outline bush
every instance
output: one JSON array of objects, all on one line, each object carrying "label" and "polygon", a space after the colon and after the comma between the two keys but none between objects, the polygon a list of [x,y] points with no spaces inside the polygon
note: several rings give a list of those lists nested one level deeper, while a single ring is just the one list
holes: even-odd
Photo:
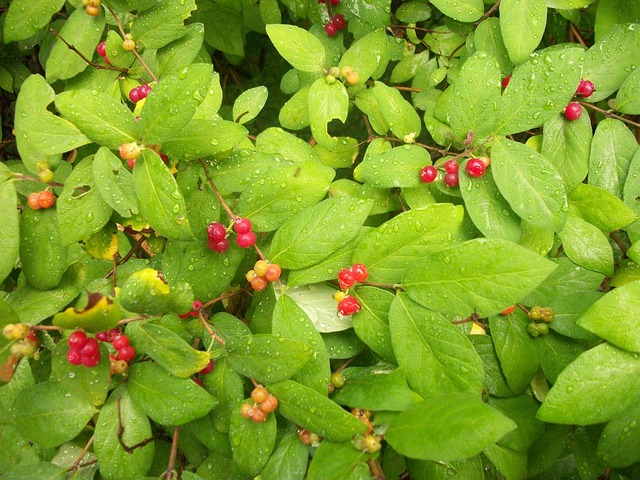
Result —
[{"label": "bush", "polygon": [[214,2],[205,0],[76,0],[2,1],[0,64],[3,116],[0,173],[0,447],[0,479],[62,478],[309,479],[410,478],[414,479],[635,478],[640,477],[640,220],[640,156],[638,146],[640,23],[640,5],[619,0],[446,1],[276,0]]}]

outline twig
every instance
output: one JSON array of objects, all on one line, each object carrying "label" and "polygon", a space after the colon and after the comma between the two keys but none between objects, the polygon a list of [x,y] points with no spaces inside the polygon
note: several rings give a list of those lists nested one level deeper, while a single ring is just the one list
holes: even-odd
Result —
[{"label": "twig", "polygon": [[171,480],[173,476],[173,470],[174,468],[178,450],[178,443],[180,427],[175,427],[173,432],[172,441],[169,460],[167,468],[164,475],[166,480]]},{"label": "twig", "polygon": [[384,480],[387,478],[386,477],[380,465],[376,459],[374,458],[370,458],[367,462],[369,468],[374,480]]},{"label": "twig", "polygon": [[499,8],[501,1],[502,0],[498,0],[481,18],[481,19],[476,22],[475,23],[476,26],[482,22],[483,21],[487,19]]},{"label": "twig", "polygon": [[579,103],[584,106],[592,109],[599,112],[608,117],[614,118],[619,120],[630,125],[640,128],[640,123],[635,122],[628,119],[620,115],[615,114],[610,111],[605,110],[587,102],[581,101]]},{"label": "twig", "polygon": [[128,70],[115,67],[108,65],[102,65],[95,63],[90,60],[73,45],[69,43],[54,29],[50,27],[50,32],[56,36],[60,40],[70,49],[74,52],[79,56],[89,65],[97,69],[105,69],[109,70],[118,71],[127,74]]},{"label": "twig", "polygon": [[86,454],[93,443],[95,435],[92,435],[78,457],[75,461],[71,469],[72,474],[82,466],[85,466],[85,464],[81,464],[82,460]]},{"label": "twig", "polygon": [[122,422],[121,405],[121,396],[119,395],[116,400],[117,404],[118,424],[118,429],[116,433],[119,443],[125,452],[131,454],[135,449],[144,447],[145,446],[153,441],[157,438],[157,435],[154,435],[132,446],[127,446],[124,442],[123,438],[124,430],[124,426]]},{"label": "twig", "polygon": [[213,339],[217,341],[223,345],[226,345],[226,341],[217,335],[215,331],[213,330],[208,322],[204,317],[204,316],[200,310],[199,313],[199,318],[202,324],[212,338]]},{"label": "twig", "polygon": [[207,180],[214,192],[219,201],[226,212],[231,219],[235,221],[236,218],[239,218],[231,210],[222,196],[219,192],[212,179],[210,175],[208,167],[205,161],[201,157],[200,162],[204,170]]}]

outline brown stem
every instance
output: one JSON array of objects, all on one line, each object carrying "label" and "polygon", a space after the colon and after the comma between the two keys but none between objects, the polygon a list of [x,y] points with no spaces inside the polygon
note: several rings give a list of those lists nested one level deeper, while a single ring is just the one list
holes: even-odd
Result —
[{"label": "brown stem", "polygon": [[226,202],[222,196],[219,192],[210,175],[208,167],[205,161],[201,157],[200,162],[204,170],[207,180],[210,185],[223,208],[231,219],[234,220],[239,217],[233,213]]},{"label": "brown stem", "polygon": [[161,316],[159,315],[141,315],[139,316],[121,320],[118,323],[118,325],[126,325],[126,324],[151,318],[155,316]]},{"label": "brown stem", "polygon": [[89,65],[97,69],[104,69],[118,71],[127,74],[128,70],[115,67],[108,65],[102,65],[95,63],[90,60],[83,54],[74,46],[66,41],[55,29],[51,28],[50,31],[53,34],[65,44],[65,45],[79,56]]},{"label": "brown stem", "polygon": [[121,406],[121,396],[119,395],[116,400],[117,404],[118,424],[118,428],[116,433],[119,443],[125,452],[131,454],[136,448],[141,448],[154,441],[157,437],[157,435],[154,435],[132,446],[127,446],[123,440],[123,436],[125,429],[122,421]]},{"label": "brown stem", "polygon": [[173,476],[173,472],[177,456],[178,448],[178,443],[180,427],[175,427],[173,432],[172,441],[169,460],[167,468],[164,475],[166,480],[171,480]]},{"label": "brown stem", "polygon": [[380,465],[376,459],[372,458],[370,458],[367,462],[368,465],[371,473],[373,476],[373,480],[384,480],[387,478],[386,477]]},{"label": "brown stem", "polygon": [[476,26],[480,23],[488,18],[499,8],[501,1],[502,0],[498,0],[475,24]]},{"label": "brown stem", "polygon": [[394,86],[393,88],[397,89],[397,90],[413,92],[418,93],[420,93],[424,90],[417,88],[402,86]]},{"label": "brown stem", "polygon": [[76,460],[75,460],[71,469],[71,473],[73,473],[77,470],[82,466],[85,466],[83,465],[85,464],[81,465],[82,460],[86,454],[93,443],[94,439],[94,435],[92,435],[85,446]]},{"label": "brown stem", "polygon": [[627,249],[625,245],[622,242],[617,236],[614,231],[609,234],[612,239],[624,254],[626,255]]},{"label": "brown stem", "polygon": [[213,330],[208,322],[204,317],[204,316],[201,311],[200,311],[198,316],[202,324],[212,338],[212,339],[216,340],[223,345],[226,345],[226,341],[217,335],[215,331]]},{"label": "brown stem", "polygon": [[[118,264],[119,265],[126,263],[133,255],[142,245],[146,240],[145,236],[141,236],[137,241],[135,245],[132,247]],[[105,275],[105,279],[106,279],[113,275],[114,277],[114,286],[115,284],[115,272],[116,268],[115,267]]]},{"label": "brown stem", "polygon": [[63,328],[55,326],[39,325],[35,325],[31,326],[32,331],[33,330],[48,331],[61,331],[64,329]]},{"label": "brown stem", "polygon": [[640,123],[635,122],[628,119],[620,115],[615,114],[610,111],[605,110],[590,103],[581,101],[579,103],[584,106],[592,109],[599,112],[608,117],[614,118],[619,120],[630,125],[640,128]]}]

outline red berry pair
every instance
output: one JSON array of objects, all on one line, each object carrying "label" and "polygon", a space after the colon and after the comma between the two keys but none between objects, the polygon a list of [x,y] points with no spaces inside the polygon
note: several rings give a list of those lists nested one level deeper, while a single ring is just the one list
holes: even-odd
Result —
[{"label": "red berry pair", "polygon": [[248,248],[253,246],[256,242],[256,236],[252,229],[252,224],[250,220],[246,218],[237,217],[234,221],[233,228],[237,235],[236,238],[236,243],[242,248]]},{"label": "red berry pair", "polygon": [[229,242],[227,238],[227,232],[225,226],[218,222],[211,222],[207,227],[208,243],[208,247],[212,250],[219,252],[225,252],[229,246]]},{"label": "red berry pair", "polygon": [[67,360],[73,365],[83,365],[87,367],[94,367],[99,363],[101,356],[100,354],[98,341],[94,338],[88,337],[84,331],[77,330],[70,335],[67,340],[69,347],[67,354]]},{"label": "red berry pair", "polygon": [[129,98],[132,102],[136,103],[141,100],[147,97],[151,90],[151,86],[147,84],[143,84],[130,90],[129,93]]},{"label": "red berry pair", "polygon": [[352,286],[357,282],[364,282],[368,277],[368,272],[366,266],[362,264],[356,263],[352,267],[343,269],[339,272],[338,277],[338,281],[342,290],[346,290]]},{"label": "red berry pair", "polygon": [[121,334],[120,330],[116,328],[106,331],[99,332],[95,334],[95,338],[100,341],[105,342],[111,343],[115,337]]},{"label": "red berry pair", "polygon": [[[329,23],[325,24],[324,27],[325,33],[329,36],[334,36],[341,30],[345,29],[347,25],[346,20],[342,14],[336,14]],[[334,4],[334,0],[332,0],[331,3]]]},{"label": "red berry pair", "polygon": [[106,51],[106,42],[104,41],[98,44],[96,48],[97,52],[104,60],[107,64],[111,64],[107,56]]},{"label": "red berry pair", "polygon": [[192,305],[192,310],[184,314],[177,315],[180,319],[184,319],[190,317],[197,317],[199,316],[199,312],[203,307],[203,302],[199,300],[195,300]]},{"label": "red berry pair", "polygon": [[49,208],[53,206],[56,198],[52,192],[48,190],[45,190],[40,192],[34,192],[28,195],[27,199],[27,203],[30,208],[34,210],[45,209]]}]

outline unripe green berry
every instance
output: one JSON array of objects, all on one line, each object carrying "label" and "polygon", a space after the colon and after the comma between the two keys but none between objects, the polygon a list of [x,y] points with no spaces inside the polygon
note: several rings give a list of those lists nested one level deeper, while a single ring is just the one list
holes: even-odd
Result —
[{"label": "unripe green berry", "polygon": [[328,84],[332,84],[335,83],[336,79],[336,77],[332,75],[328,75],[325,77],[327,85]]},{"label": "unripe green berry", "polygon": [[337,371],[332,373],[330,380],[331,384],[336,388],[341,388],[345,385],[346,379],[344,375],[341,372]]},{"label": "unripe green berry", "polygon": [[341,73],[339,68],[337,67],[333,67],[329,70],[328,75],[335,77],[339,77]]},{"label": "unripe green berry", "polygon": [[538,324],[531,321],[528,325],[527,330],[528,334],[534,338],[539,336],[540,335],[540,331],[538,329]]},{"label": "unripe green berry", "polygon": [[532,307],[529,313],[529,315],[530,319],[537,322],[538,321],[542,319],[542,310],[540,306],[536,306]]}]

